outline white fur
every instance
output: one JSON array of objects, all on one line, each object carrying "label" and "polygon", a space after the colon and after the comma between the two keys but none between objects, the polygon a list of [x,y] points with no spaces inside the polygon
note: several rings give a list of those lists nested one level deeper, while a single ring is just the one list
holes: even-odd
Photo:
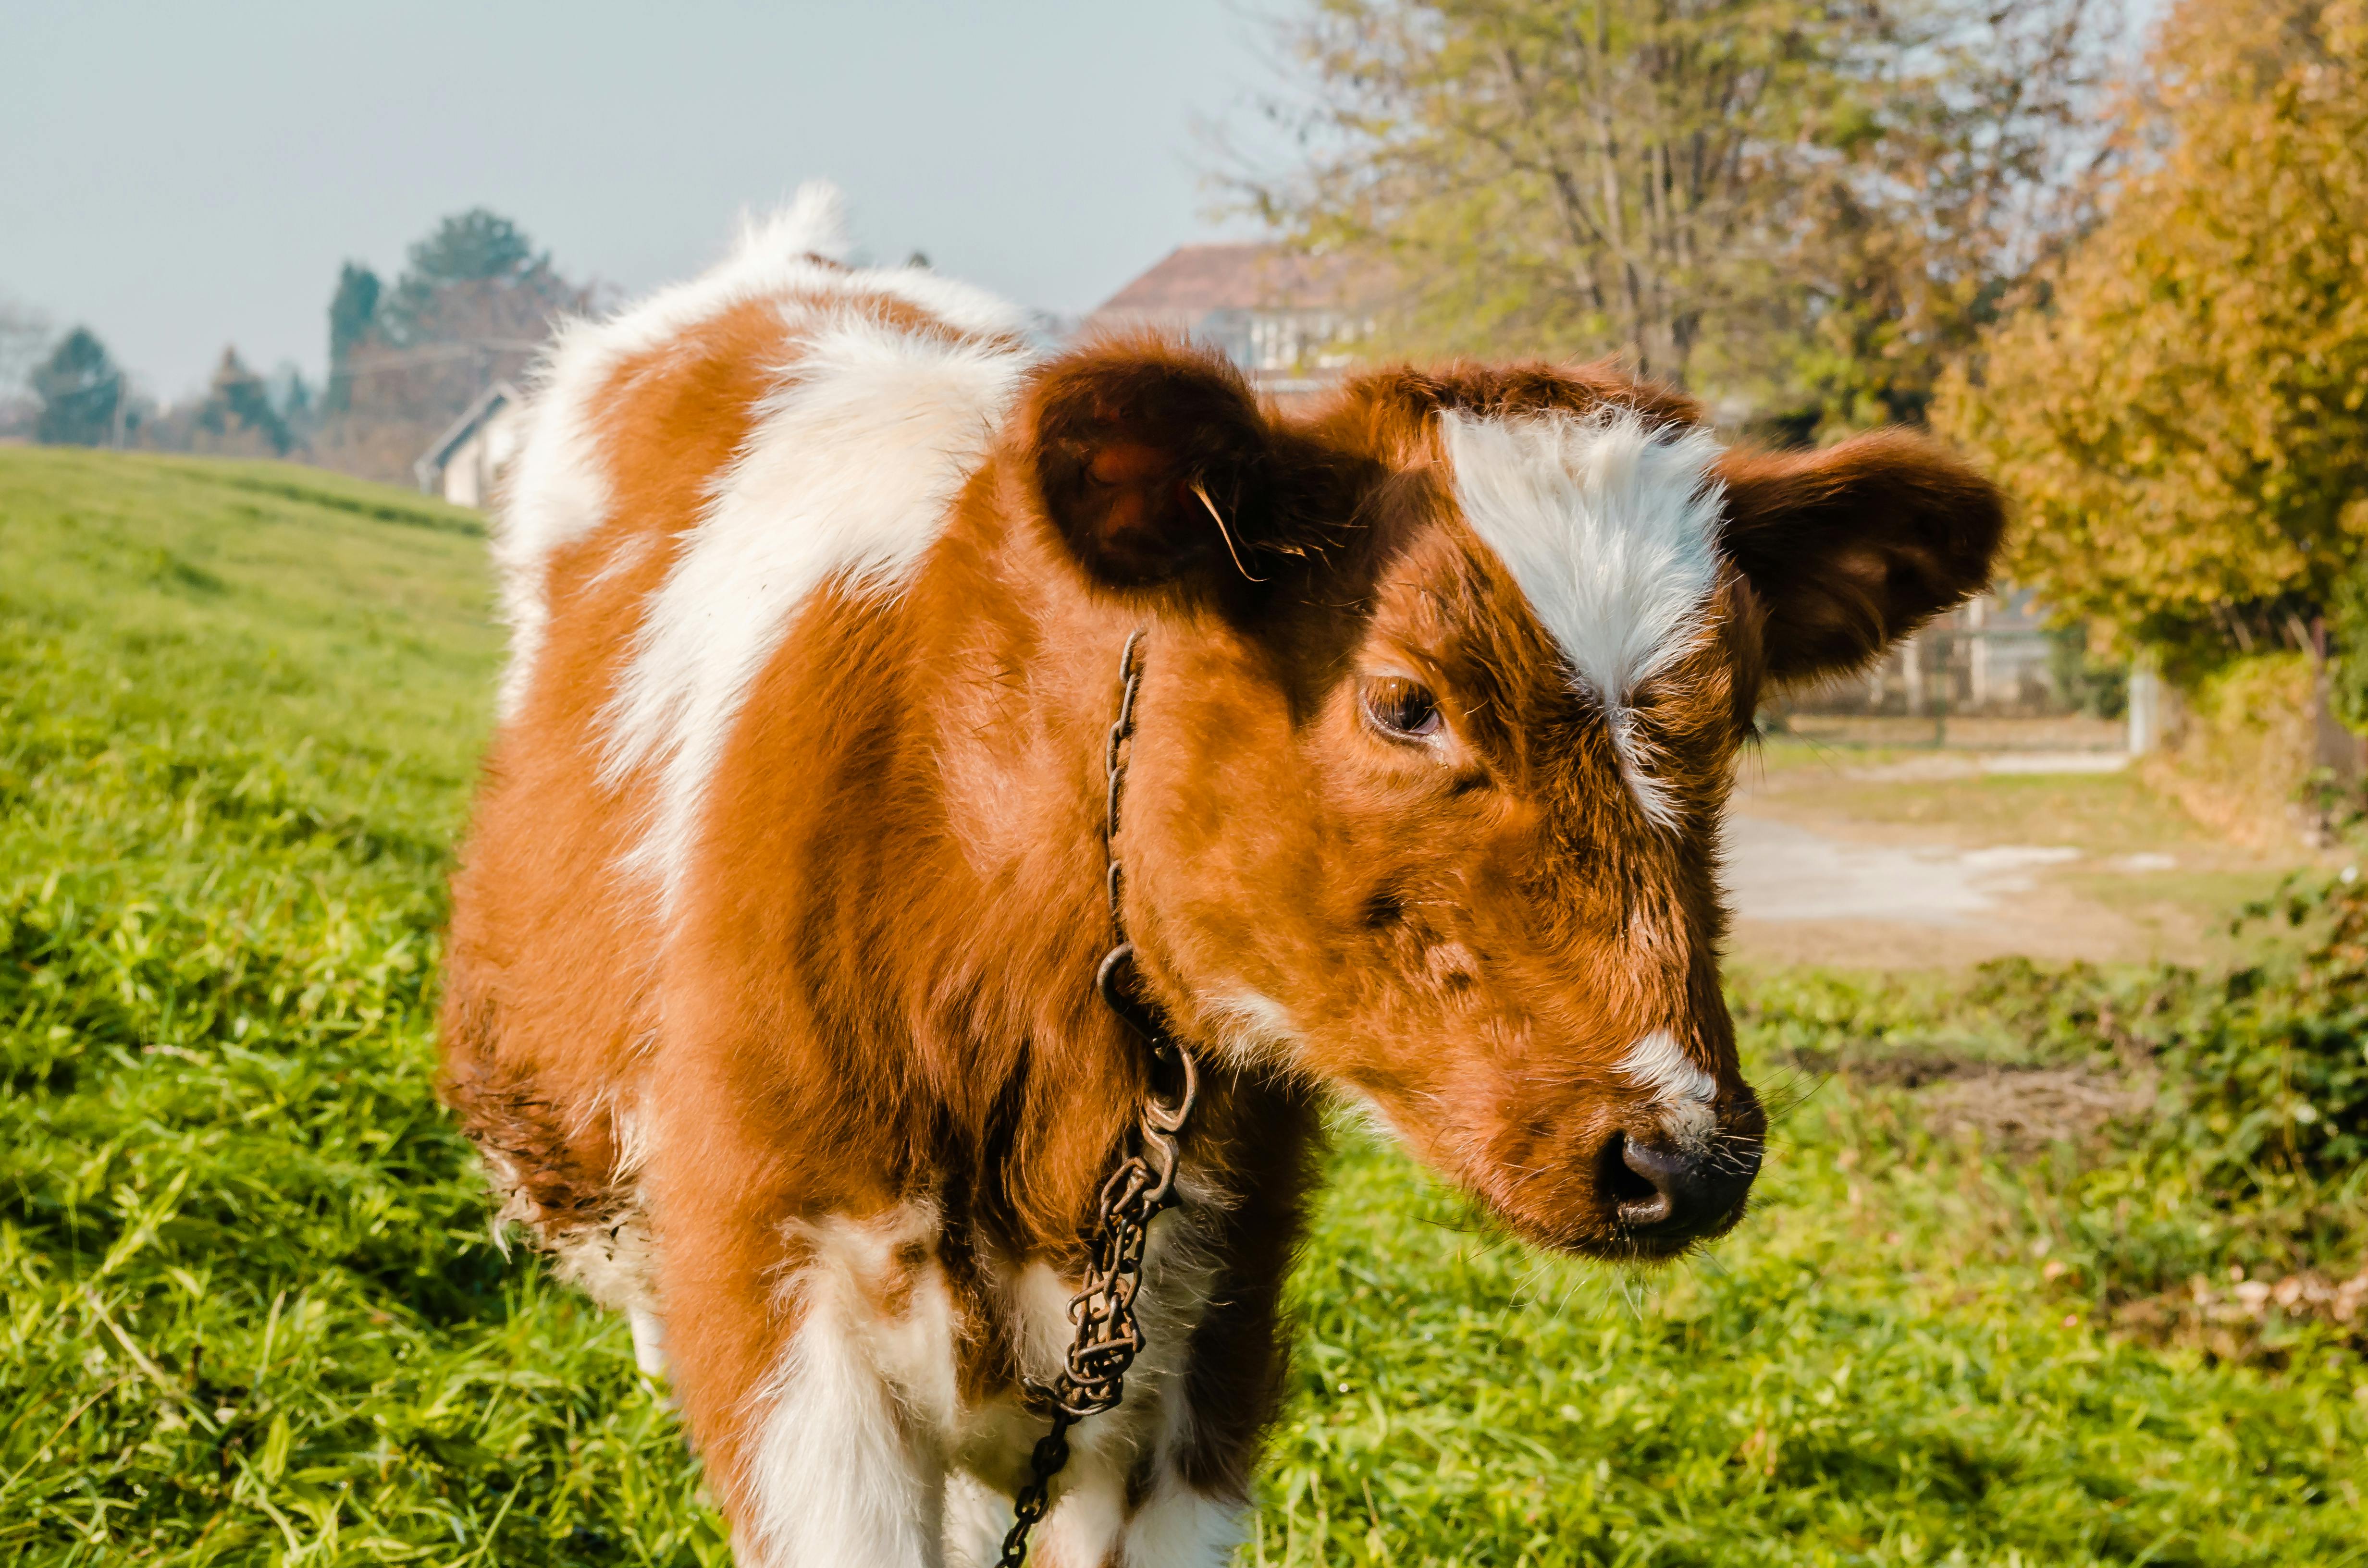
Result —
[{"label": "white fur", "polygon": [[1222,1055],[1237,1066],[1287,1070],[1294,1064],[1293,1049],[1302,1037],[1295,1019],[1279,1001],[1245,986],[1201,1004],[1203,1019],[1201,1036]]},{"label": "white fur", "polygon": [[1674,824],[1676,810],[1651,767],[1652,747],[1634,723],[1632,705],[1639,688],[1688,650],[1701,633],[1718,570],[1715,536],[1724,489],[1710,471],[1721,447],[1706,430],[1653,431],[1633,411],[1620,409],[1584,418],[1563,412],[1486,419],[1451,410],[1440,420],[1460,509],[1479,537],[1501,559],[1584,684],[1603,709],[1628,786],[1649,820],[1665,828]]},{"label": "white fur", "polygon": [[653,1137],[648,1122],[635,1111],[611,1108],[611,1137],[615,1152],[614,1170],[618,1180],[636,1180],[644,1169],[653,1151]]},{"label": "white fur", "polygon": [[[1144,1290],[1137,1302],[1147,1344],[1126,1377],[1126,1396],[1119,1410],[1078,1423],[1068,1437],[1072,1454],[1056,1484],[1051,1506],[1031,1542],[1030,1556],[1051,1563],[1102,1564],[1110,1559],[1124,1529],[1126,1478],[1164,1396],[1175,1396],[1167,1376],[1182,1362],[1183,1339],[1172,1319],[1163,1324],[1153,1279],[1155,1262],[1147,1245]],[[1040,1261],[1025,1267],[1010,1294],[1020,1332],[1018,1347],[1024,1377],[1050,1384],[1075,1336],[1066,1306],[1076,1286]],[[1160,1240],[1156,1221],[1151,1244]]]},{"label": "white fur", "polygon": [[598,1304],[613,1311],[654,1312],[655,1240],[636,1187],[629,1189],[618,1209],[594,1219],[573,1211],[545,1210],[533,1197],[514,1158],[493,1149],[483,1152],[488,1181],[498,1201],[492,1221],[492,1240],[507,1255],[512,1224],[525,1227],[534,1246],[550,1257],[554,1276],[583,1290]]},{"label": "white fur", "polygon": [[929,1247],[938,1233],[938,1214],[928,1205],[906,1205],[867,1221],[836,1220],[794,1227],[810,1257],[791,1284],[799,1324],[777,1369],[757,1396],[767,1408],[746,1477],[756,1506],[755,1537],[741,1556],[762,1568],[924,1568],[941,1560],[945,1487],[941,1449],[909,1440],[914,1419],[941,1430],[954,1416],[954,1323],[941,1269],[933,1256],[907,1280],[901,1313],[882,1314],[873,1302],[913,1244]]},{"label": "white fur", "polygon": [[1115,1548],[1124,1534],[1126,1478],[1122,1454],[1113,1453],[1108,1446],[1080,1448],[1072,1438],[1072,1456],[1060,1481],[1060,1491],[1030,1542],[1030,1559],[1051,1564],[1106,1564],[1116,1557]]},{"label": "white fur", "polygon": [[507,480],[493,551],[502,580],[503,610],[512,631],[511,660],[501,685],[500,708],[505,719],[516,713],[530,683],[548,620],[543,583],[550,556],[608,521],[613,499],[594,423],[600,394],[620,367],[747,301],[812,293],[896,298],[929,311],[961,332],[1018,339],[1028,324],[1022,312],[980,290],[915,268],[844,271],[812,259],[841,260],[850,252],[842,196],[828,181],[809,181],[782,210],[766,219],[745,218],[737,243],[723,263],[699,278],[664,290],[603,321],[571,321],[559,331],[536,374],[521,450]]},{"label": "white fur", "polygon": [[[1144,1516],[1128,1519],[1127,1478],[1147,1452],[1161,1488],[1181,1487],[1172,1470],[1187,1427],[1182,1389],[1191,1333],[1206,1308],[1213,1280],[1211,1260],[1191,1225],[1190,1210],[1205,1202],[1204,1184],[1184,1181],[1189,1207],[1155,1219],[1147,1241],[1137,1310],[1146,1346],[1126,1375],[1126,1397],[1119,1410],[1081,1422],[1070,1435],[1072,1453],[1030,1551],[1051,1563],[1099,1563],[1114,1559],[1146,1567],[1218,1568],[1225,1552],[1196,1557],[1138,1551],[1134,1544]],[[1023,1377],[1051,1382],[1074,1335],[1066,1307],[1076,1286],[1040,1261],[1013,1271],[999,1266]],[[994,1417],[974,1422],[964,1449],[975,1453],[982,1438],[1002,1445],[1007,1456],[1023,1452],[1040,1428],[1025,1422],[1016,1428]],[[1175,1516],[1187,1510],[1180,1499],[1161,1513],[1160,1540],[1173,1545]],[[1001,1500],[994,1517],[1008,1529],[1010,1504]]]},{"label": "white fur", "polygon": [[1662,1110],[1661,1120],[1664,1130],[1679,1143],[1689,1146],[1707,1145],[1715,1131],[1715,1117],[1711,1106],[1717,1093],[1716,1078],[1695,1063],[1674,1036],[1667,1031],[1656,1031],[1635,1041],[1618,1064],[1622,1075],[1651,1091]]},{"label": "white fur", "polygon": [[735,1556],[753,1568],[925,1568],[938,1555],[937,1489],[925,1484],[897,1428],[893,1397],[836,1305],[810,1308],[762,1395],[770,1410],[750,1464],[749,1481],[757,1509],[754,1541],[735,1544]]},{"label": "white fur", "polygon": [[1171,1471],[1157,1482],[1150,1497],[1129,1523],[1123,1561],[1131,1568],[1210,1568],[1231,1562],[1235,1549],[1247,1538],[1248,1511],[1240,1505],[1213,1498],[1187,1485]]},{"label": "white fur", "polygon": [[948,1475],[944,1503],[944,1559],[949,1568],[985,1568],[998,1559],[1001,1543],[1013,1520],[1013,1502],[968,1471],[958,1470]]},{"label": "white fur", "polygon": [[1123,1561],[1131,1568],[1195,1568],[1229,1562],[1244,1538],[1247,1511],[1236,1502],[1223,1502],[1188,1485],[1180,1472],[1181,1456],[1191,1437],[1191,1408],[1187,1401],[1172,1396],[1162,1403],[1150,1494],[1126,1525]]},{"label": "white fur", "polygon": [[1697,1065],[1672,1034],[1664,1030],[1651,1033],[1635,1041],[1619,1062],[1619,1070],[1630,1080],[1652,1091],[1657,1099],[1668,1104],[1708,1103],[1716,1098],[1716,1078]]},{"label": "white fur", "polygon": [[826,582],[868,594],[891,594],[906,581],[939,536],[954,494],[985,456],[1025,360],[1012,349],[914,335],[845,312],[816,322],[803,352],[759,410],[756,426],[700,523],[683,538],[669,576],[646,608],[632,657],[604,715],[609,727],[603,778],[612,786],[644,767],[657,770],[658,787],[651,821],[626,868],[647,876],[669,912],[688,871],[707,787],[748,693],[803,601]]},{"label": "white fur", "polygon": [[[960,1396],[955,1347],[975,1328],[958,1320],[935,1247],[941,1220],[930,1204],[910,1203],[861,1221],[836,1217],[791,1226],[807,1258],[786,1288],[799,1324],[780,1365],[760,1389],[761,1424],[747,1473],[757,1516],[738,1551],[750,1568],[991,1563],[1011,1519],[1011,1498],[980,1477],[1016,1475],[1042,1427],[1008,1397],[965,1408]],[[1184,1486],[1175,1468],[1190,1419],[1180,1394],[1191,1332],[1207,1302],[1211,1269],[1183,1212],[1154,1221],[1138,1305],[1148,1345],[1129,1373],[1123,1406],[1081,1424],[1030,1555],[1048,1562],[1099,1563],[1114,1558],[1139,1568],[1219,1568],[1240,1536],[1238,1509]],[[1065,1309],[1076,1286],[1039,1261],[1020,1267],[990,1256],[983,1259],[1009,1314],[1023,1375],[1049,1382],[1074,1333]],[[1146,1504],[1129,1517],[1127,1479],[1147,1453],[1156,1479]]]},{"label": "white fur", "polygon": [[663,1322],[653,1310],[640,1306],[628,1308],[629,1323],[638,1369],[646,1377],[654,1380],[666,1375],[668,1363],[665,1349],[665,1336]]},{"label": "white fur", "polygon": [[601,321],[574,320],[562,325],[536,372],[520,452],[507,482],[492,546],[513,643],[499,698],[504,717],[516,712],[530,680],[548,617],[542,589],[550,553],[597,528],[607,518],[612,498],[591,419],[599,394],[619,366],[741,301],[829,274],[806,259],[812,254],[836,258],[848,250],[842,199],[835,186],[818,180],[803,186],[789,206],[765,224],[744,221],[740,241],[723,263],[695,280],[668,288]]},{"label": "white fur", "polygon": [[1334,1085],[1335,1106],[1342,1113],[1362,1126],[1367,1133],[1377,1141],[1393,1143],[1403,1149],[1411,1150],[1413,1145],[1393,1117],[1370,1093],[1355,1085],[1343,1082]]}]

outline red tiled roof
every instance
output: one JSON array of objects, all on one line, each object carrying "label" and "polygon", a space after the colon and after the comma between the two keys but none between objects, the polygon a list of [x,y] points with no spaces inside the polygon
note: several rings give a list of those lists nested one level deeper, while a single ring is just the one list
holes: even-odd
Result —
[{"label": "red tiled roof", "polygon": [[1199,313],[1213,311],[1296,307],[1315,308],[1343,304],[1344,270],[1330,259],[1299,256],[1269,244],[1208,244],[1179,246],[1103,303],[1094,313]]}]

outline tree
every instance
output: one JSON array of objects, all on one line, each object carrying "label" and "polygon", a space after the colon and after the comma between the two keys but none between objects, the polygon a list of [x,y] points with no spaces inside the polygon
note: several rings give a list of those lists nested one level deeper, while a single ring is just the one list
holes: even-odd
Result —
[{"label": "tree", "polygon": [[548,254],[538,256],[513,221],[481,208],[443,219],[433,233],[409,248],[408,267],[381,304],[376,324],[388,341],[399,347],[436,339],[450,296],[498,291],[559,298],[575,292],[557,281]]},{"label": "tree", "polygon": [[1964,322],[2055,213],[2033,193],[2058,180],[2093,61],[2091,0],[2021,0],[1992,17],[1973,0],[1324,0],[1287,38],[1313,81],[1310,103],[1284,113],[1317,154],[1304,170],[1243,183],[1256,209],[1304,248],[1377,255],[1405,285],[1393,334],[1406,347],[1582,357],[1624,350],[1641,372],[1802,414],[1804,428],[1916,414],[1944,357],[1971,335]]},{"label": "tree", "polygon": [[115,437],[117,418],[126,395],[125,378],[100,340],[85,327],[76,325],[32,375],[32,388],[41,407],[36,422],[36,439],[44,444],[97,446],[109,443]]},{"label": "tree", "polygon": [[2368,0],[2184,0],[2167,19],[2145,91],[2131,95],[2123,123],[2151,155],[2126,177],[2102,222],[2036,283],[2028,303],[1987,337],[1982,358],[1944,387],[1936,422],[1990,458],[2026,513],[2008,568],[2066,614],[2099,619],[2132,639],[2205,662],[2284,631],[2305,642],[2368,539]]},{"label": "tree", "polygon": [[377,320],[382,285],[376,273],[364,265],[349,261],[344,264],[329,309],[329,381],[324,402],[325,411],[333,415],[346,411],[351,396],[350,358]]},{"label": "tree", "polygon": [[587,308],[588,293],[565,280],[510,220],[479,209],[447,218],[408,251],[408,267],[391,289],[381,289],[367,268],[347,263],[332,306],[331,415],[313,447],[316,457],[350,472],[396,482],[407,481],[419,453],[484,390],[499,380],[520,381],[560,315]]},{"label": "tree", "polygon": [[1869,118],[1861,128],[1837,127],[1835,153],[1808,161],[1788,208],[1789,283],[1770,301],[1775,361],[1763,378],[1760,403],[1813,436],[1926,418],[1939,382],[1969,351],[2020,279],[2094,220],[2094,198],[2118,148],[2099,124],[2117,22],[2110,8],[2086,0],[1914,0],[1893,6],[1860,90]]},{"label": "tree", "polygon": [[294,446],[308,446],[319,422],[318,401],[313,389],[303,376],[301,367],[291,361],[283,361],[264,382],[269,407],[278,415]]},{"label": "tree", "polygon": [[195,426],[212,438],[204,444],[211,451],[260,451],[267,447],[272,456],[286,456],[294,443],[287,425],[273,403],[265,380],[242,362],[233,347],[226,347],[210,385],[209,393],[195,415]]}]

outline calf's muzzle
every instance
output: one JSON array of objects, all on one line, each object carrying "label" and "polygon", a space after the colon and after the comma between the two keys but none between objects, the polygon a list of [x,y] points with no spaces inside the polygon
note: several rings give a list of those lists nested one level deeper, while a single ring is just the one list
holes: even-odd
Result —
[{"label": "calf's muzzle", "polygon": [[1604,1188],[1616,1204],[1620,1224],[1639,1240],[1657,1247],[1680,1244],[1726,1230],[1739,1216],[1762,1159],[1759,1139],[1718,1140],[1697,1147],[1614,1131],[1607,1142]]}]

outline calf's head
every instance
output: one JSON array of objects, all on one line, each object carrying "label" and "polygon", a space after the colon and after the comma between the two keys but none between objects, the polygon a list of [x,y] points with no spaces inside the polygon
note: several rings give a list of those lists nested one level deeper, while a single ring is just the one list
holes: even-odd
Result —
[{"label": "calf's head", "polygon": [[1856,665],[1984,581],[2003,518],[1996,492],[1920,438],[1895,433],[1782,457],[1725,451],[1683,400],[1590,371],[1382,372],[1349,384],[1326,411],[1287,421],[1261,409],[1229,369],[1180,351],[1137,345],[1080,353],[1042,374],[1024,417],[1034,502],[1096,596],[1118,596],[1154,628],[1118,850],[1127,869],[1125,915],[1151,987],[1184,1033],[1247,1065],[1320,1080],[1365,1105],[1420,1154],[1536,1241],[1604,1256],[1664,1257],[1735,1223],[1759,1164],[1764,1118],[1740,1072],[1718,981],[1720,818],[1763,690]]}]

